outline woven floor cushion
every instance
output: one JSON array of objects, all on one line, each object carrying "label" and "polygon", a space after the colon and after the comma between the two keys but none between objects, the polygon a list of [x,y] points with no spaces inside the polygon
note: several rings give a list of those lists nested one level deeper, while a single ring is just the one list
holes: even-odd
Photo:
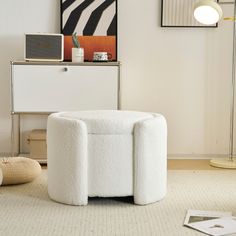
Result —
[{"label": "woven floor cushion", "polygon": [[5,185],[20,184],[30,182],[40,175],[41,171],[41,167],[39,163],[35,160],[23,157],[11,157],[7,158],[0,158],[0,185]]}]

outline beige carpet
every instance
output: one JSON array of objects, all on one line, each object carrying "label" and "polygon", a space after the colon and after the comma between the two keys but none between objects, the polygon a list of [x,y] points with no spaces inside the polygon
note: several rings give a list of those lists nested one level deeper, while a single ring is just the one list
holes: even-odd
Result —
[{"label": "beige carpet", "polygon": [[174,170],[168,172],[168,193],[165,199],[160,202],[146,206],[137,206],[132,204],[132,198],[124,198],[102,199],[98,198],[90,199],[88,206],[78,207],[65,205],[54,202],[49,199],[47,193],[47,183],[46,170],[44,170],[42,175],[32,183],[21,185],[4,187],[0,187],[0,235],[3,236],[48,236],[75,236],[100,235],[104,236],[123,235],[165,236],[204,235],[201,233],[182,226],[186,210],[190,209],[232,211],[236,216],[236,171],[228,170],[210,171],[194,171]]}]

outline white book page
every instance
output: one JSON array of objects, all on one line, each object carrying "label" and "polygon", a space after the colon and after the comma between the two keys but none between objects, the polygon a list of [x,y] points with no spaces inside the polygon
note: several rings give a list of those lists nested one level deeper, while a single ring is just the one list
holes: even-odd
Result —
[{"label": "white book page", "polygon": [[189,226],[192,227],[192,223],[204,221],[211,220],[223,217],[232,216],[232,212],[214,211],[209,211],[197,210],[189,209],[187,212],[184,223],[185,226]]},{"label": "white book page", "polygon": [[231,234],[236,233],[236,217],[223,217],[221,218],[210,220],[192,223],[190,223],[190,227],[191,227],[207,234],[213,235],[214,236],[218,236]]}]

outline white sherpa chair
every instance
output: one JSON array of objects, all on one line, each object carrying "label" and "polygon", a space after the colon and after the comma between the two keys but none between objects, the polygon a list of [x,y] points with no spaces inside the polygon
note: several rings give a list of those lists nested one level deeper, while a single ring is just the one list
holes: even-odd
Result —
[{"label": "white sherpa chair", "polygon": [[165,119],[162,115],[150,113],[129,111],[81,111],[79,112],[67,112],[55,113],[49,116],[47,127],[48,167],[48,191],[50,198],[58,202],[74,205],[86,205],[89,197],[97,196],[102,197],[127,196],[134,196],[134,203],[142,205],[155,202],[162,199],[166,193],[167,163],[167,128]]}]

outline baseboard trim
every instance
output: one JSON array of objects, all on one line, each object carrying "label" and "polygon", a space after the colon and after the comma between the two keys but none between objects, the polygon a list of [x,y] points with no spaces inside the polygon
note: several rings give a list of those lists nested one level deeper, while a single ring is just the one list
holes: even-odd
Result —
[{"label": "baseboard trim", "polygon": [[[11,157],[12,155],[12,153],[5,152],[1,152],[0,155],[0,157]],[[16,154],[17,153],[13,154],[16,155]]]},{"label": "baseboard trim", "polygon": [[215,158],[226,158],[229,156],[225,154],[168,154],[168,159],[177,159],[175,160],[181,159],[181,160],[183,159],[196,160],[200,159],[198,160],[203,160]]},{"label": "baseboard trim", "polygon": [[[193,154],[195,155],[191,154],[168,154],[168,159],[177,159],[175,160],[182,159],[180,160],[185,159],[193,160],[204,159],[221,158],[227,158],[228,156],[229,155],[217,154]],[[11,157],[12,155],[12,153],[6,152],[0,152],[0,157]],[[14,156],[17,156],[17,153],[14,153]]]}]

